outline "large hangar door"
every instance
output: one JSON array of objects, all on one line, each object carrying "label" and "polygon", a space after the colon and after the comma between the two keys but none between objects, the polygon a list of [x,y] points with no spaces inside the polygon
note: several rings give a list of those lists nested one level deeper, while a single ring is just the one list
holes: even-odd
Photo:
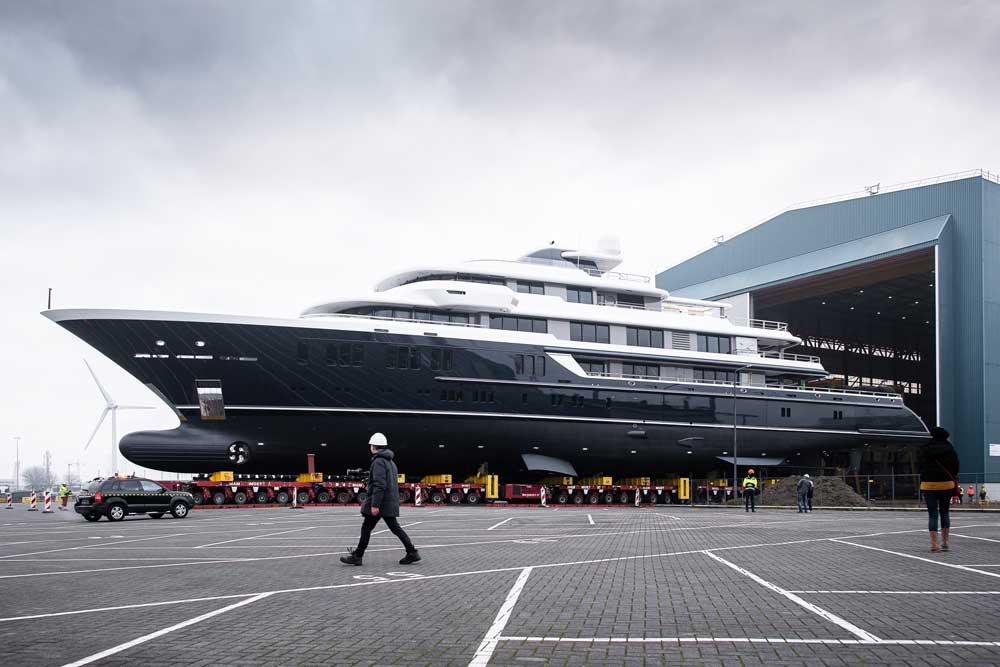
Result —
[{"label": "large hangar door", "polygon": [[933,247],[816,275],[753,292],[751,301],[755,318],[788,322],[790,331],[805,341],[792,352],[819,355],[830,374],[824,384],[859,389],[892,386],[903,395],[905,403],[929,425],[937,424],[936,405],[935,267]]}]

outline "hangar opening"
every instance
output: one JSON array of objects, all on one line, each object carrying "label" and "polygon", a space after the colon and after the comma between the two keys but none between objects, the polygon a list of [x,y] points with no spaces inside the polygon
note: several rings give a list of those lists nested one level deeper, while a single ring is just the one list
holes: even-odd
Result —
[{"label": "hangar opening", "polygon": [[751,292],[751,308],[756,318],[788,322],[789,328],[804,342],[792,352],[820,356],[829,375],[813,384],[821,386],[877,391],[893,391],[902,395],[905,403],[929,425],[937,424],[936,403],[936,306],[934,249],[924,249],[804,278]]}]

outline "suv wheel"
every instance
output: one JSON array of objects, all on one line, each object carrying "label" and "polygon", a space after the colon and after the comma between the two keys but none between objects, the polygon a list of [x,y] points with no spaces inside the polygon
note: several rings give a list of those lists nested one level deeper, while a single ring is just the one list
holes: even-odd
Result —
[{"label": "suv wheel", "polygon": [[114,503],[106,510],[107,518],[111,521],[120,521],[124,519],[127,513],[127,510],[125,505],[121,503]]},{"label": "suv wheel", "polygon": [[93,512],[83,514],[83,516],[87,521],[96,522],[100,520],[101,516],[100,514]]},{"label": "suv wheel", "polygon": [[180,519],[184,518],[188,515],[189,511],[189,506],[184,502],[176,502],[171,508],[171,513],[175,518]]},{"label": "suv wheel", "polygon": [[154,512],[148,514],[150,518],[155,519],[159,519],[163,517],[165,513],[161,512]]}]

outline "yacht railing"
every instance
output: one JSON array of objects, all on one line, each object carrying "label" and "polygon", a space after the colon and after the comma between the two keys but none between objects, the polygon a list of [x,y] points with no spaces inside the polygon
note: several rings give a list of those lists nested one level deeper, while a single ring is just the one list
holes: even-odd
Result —
[{"label": "yacht railing", "polygon": [[787,360],[810,363],[821,363],[821,358],[817,356],[796,354],[772,351],[762,351],[757,353],[757,356],[762,358]]},{"label": "yacht railing", "polygon": [[586,267],[578,267],[593,277],[606,277],[624,281],[639,282],[647,284],[651,282],[650,276],[611,271],[602,272],[599,270]]},{"label": "yacht railing", "polygon": [[[849,395],[900,398],[899,394],[892,391],[872,391],[843,389],[819,387],[803,387],[796,385],[767,384],[763,386],[750,384],[737,384],[738,388],[745,389],[763,388],[786,391],[794,391],[819,394],[824,393],[843,395]],[[671,384],[688,384],[721,386],[732,388],[735,384],[731,381],[668,377],[605,372],[588,372],[587,377],[653,381]]]},{"label": "yacht railing", "polygon": [[428,324],[443,325],[476,328],[488,328],[480,324],[456,322],[432,320],[420,319],[391,317],[368,315],[344,313],[318,313],[307,317],[334,317],[351,318],[369,320],[402,322]]},{"label": "yacht railing", "polygon": [[784,322],[758,319],[736,318],[728,318],[734,325],[741,326],[746,326],[752,328],[779,331],[788,331],[788,324]]},{"label": "yacht railing", "polygon": [[604,301],[606,302],[598,302],[597,305],[606,306],[610,306],[620,308],[636,310],[648,310],[645,306],[636,304],[632,304]]}]

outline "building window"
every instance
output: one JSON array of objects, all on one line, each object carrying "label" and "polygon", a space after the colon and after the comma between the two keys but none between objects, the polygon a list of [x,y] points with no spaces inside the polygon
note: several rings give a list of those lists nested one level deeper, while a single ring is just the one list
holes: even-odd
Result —
[{"label": "building window", "polygon": [[664,348],[664,334],[663,330],[631,327],[626,327],[627,339],[627,345],[634,346],[660,348]]},{"label": "building window", "polygon": [[610,343],[610,330],[609,325],[577,322],[570,322],[570,339],[573,341],[599,343]]},{"label": "building window", "polygon": [[731,383],[735,381],[736,377],[734,372],[730,372],[719,370],[699,368],[693,369],[693,378],[697,380],[721,382]]},{"label": "building window", "polygon": [[516,281],[516,291],[519,293],[523,293],[539,295],[544,295],[544,283],[532,282]]},{"label": "building window", "polygon": [[593,293],[592,289],[582,288],[567,287],[567,301],[571,303],[593,304]]},{"label": "building window", "polygon": [[578,362],[581,367],[587,374],[594,375],[604,375],[607,371],[607,365],[605,361],[595,360],[578,360]]},{"label": "building window", "polygon": [[732,354],[732,347],[731,338],[727,337],[697,334],[698,351],[703,352],[726,354]]},{"label": "building window", "polygon": [[521,317],[494,315],[490,315],[490,329],[501,329],[509,331],[514,331],[538,333],[547,333],[547,320],[543,319]]},{"label": "building window", "polygon": [[647,364],[623,363],[623,377],[650,378],[659,378],[659,366]]}]

